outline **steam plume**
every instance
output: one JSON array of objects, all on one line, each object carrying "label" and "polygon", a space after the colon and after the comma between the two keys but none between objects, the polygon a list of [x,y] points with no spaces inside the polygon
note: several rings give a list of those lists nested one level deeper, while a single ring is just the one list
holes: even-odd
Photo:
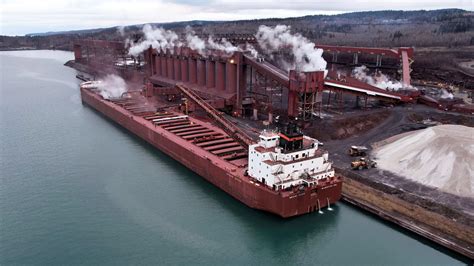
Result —
[{"label": "steam plume", "polygon": [[221,41],[221,43],[216,42],[211,36],[208,39],[208,45],[211,49],[223,51],[228,54],[231,54],[237,51],[241,51],[241,49],[233,45],[228,41],[224,38]]},{"label": "steam plume", "polygon": [[204,40],[197,36],[190,26],[186,26],[186,43],[191,49],[195,50],[200,54],[204,56],[208,56],[208,50],[216,50],[224,52],[229,55],[237,51],[243,51],[239,47],[235,46],[224,38],[219,42],[215,40],[212,36],[209,36],[207,40]]},{"label": "steam plume", "polygon": [[441,91],[441,95],[439,96],[443,99],[454,99],[454,97],[453,93],[448,92],[446,89],[442,88]]},{"label": "steam plume", "polygon": [[245,48],[245,50],[250,52],[252,56],[252,57],[257,58],[258,56],[258,52],[253,45],[252,45],[248,43],[246,43]]},{"label": "steam plume", "polygon": [[129,51],[129,55],[136,56],[151,46],[155,49],[159,49],[163,50],[170,49],[176,47],[182,46],[182,44],[179,40],[178,36],[175,32],[161,28],[157,28],[155,29],[151,26],[147,24],[143,27],[143,31],[145,39],[141,42],[135,44],[131,44]]},{"label": "steam plume", "polygon": [[314,43],[311,42],[299,33],[293,34],[290,31],[290,26],[282,25],[278,25],[272,28],[261,24],[256,35],[257,40],[260,46],[264,51],[275,52],[283,48],[289,48],[292,50],[293,58],[293,62],[289,63],[293,68],[299,71],[321,71],[326,70],[327,62],[322,58],[323,50],[321,49],[316,49]]},{"label": "steam plume", "polygon": [[116,75],[111,74],[106,76],[98,82],[97,88],[101,96],[105,99],[110,99],[119,98],[121,97],[123,93],[127,92],[127,87],[125,81],[120,77]]},{"label": "steam plume", "polygon": [[144,40],[138,43],[131,43],[128,40],[129,51],[129,55],[136,56],[151,46],[152,48],[164,51],[169,48],[172,53],[174,47],[188,46],[190,48],[196,51],[203,56],[207,56],[210,50],[217,50],[225,52],[227,54],[231,54],[237,51],[242,51],[240,47],[235,46],[225,39],[217,41],[211,36],[206,40],[204,40],[195,34],[191,27],[187,26],[185,32],[184,43],[180,41],[179,36],[174,31],[166,30],[162,28],[154,28],[148,24],[143,27]]},{"label": "steam plume", "polygon": [[196,51],[201,55],[205,53],[206,45],[206,43],[202,39],[197,36],[190,26],[187,26],[186,29],[186,39],[188,47]]},{"label": "steam plume", "polygon": [[364,65],[354,68],[352,72],[352,76],[358,79],[371,85],[382,89],[389,90],[397,91],[403,88],[407,88],[416,89],[412,87],[408,87],[404,86],[401,82],[392,80],[390,78],[379,71],[375,75],[371,76],[369,73],[369,69]]},{"label": "steam plume", "polygon": [[117,29],[117,33],[120,34],[121,37],[124,37],[125,35],[125,27],[123,26],[117,26],[116,29]]}]

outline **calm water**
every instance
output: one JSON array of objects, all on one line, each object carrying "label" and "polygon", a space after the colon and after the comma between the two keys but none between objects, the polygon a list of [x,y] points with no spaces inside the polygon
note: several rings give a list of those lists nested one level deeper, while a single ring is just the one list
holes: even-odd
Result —
[{"label": "calm water", "polygon": [[234,264],[273,265],[277,264],[388,265],[457,265],[467,263],[451,253],[340,202],[332,211],[285,220],[247,208],[168,157],[118,127],[81,103],[75,71],[62,64],[73,57],[72,53],[53,51],[0,52],[1,71],[0,118],[0,264],[55,264]]}]

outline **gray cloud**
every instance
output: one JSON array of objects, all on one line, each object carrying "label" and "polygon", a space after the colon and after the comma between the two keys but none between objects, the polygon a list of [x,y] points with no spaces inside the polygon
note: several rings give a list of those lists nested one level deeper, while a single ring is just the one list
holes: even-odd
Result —
[{"label": "gray cloud", "polygon": [[303,1],[299,0],[293,1],[254,1],[250,0],[232,1],[234,0],[227,1],[223,0],[217,5],[210,5],[207,7],[211,10],[217,10],[221,11],[226,10],[231,13],[234,10],[248,10],[263,9],[267,10],[278,9],[306,10],[335,11],[339,12],[381,10],[405,10],[428,9],[455,8],[460,8],[469,10],[473,10],[473,0],[446,0],[442,1],[422,0],[415,1],[411,0],[385,1],[364,0],[340,1],[315,0],[311,1]]},{"label": "gray cloud", "polygon": [[194,20],[231,20],[276,17],[287,17],[317,14],[335,14],[344,12],[374,10],[405,10],[455,8],[460,8],[472,11],[474,9],[472,0],[444,0],[440,1],[428,0],[400,0],[396,1],[354,0],[326,1],[320,0],[304,1],[300,0],[290,1],[251,0],[178,0],[174,1],[168,0],[62,0],[0,0],[0,17],[1,23],[0,34],[15,35],[37,32],[53,31],[107,27],[121,25],[140,24],[150,22],[164,22]]}]

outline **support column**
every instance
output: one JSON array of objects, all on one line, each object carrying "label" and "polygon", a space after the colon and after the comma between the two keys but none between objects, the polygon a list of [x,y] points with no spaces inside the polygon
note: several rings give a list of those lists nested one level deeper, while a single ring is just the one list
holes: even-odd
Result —
[{"label": "support column", "polygon": [[149,77],[153,75],[153,62],[152,49],[151,47],[147,49],[146,49],[143,54],[144,56],[145,68],[147,77]]},{"label": "support column", "polygon": [[382,65],[382,55],[377,55],[377,58],[376,67],[381,67]]},{"label": "support column", "polygon": [[157,56],[156,53],[152,53],[150,63],[152,71],[152,75],[156,75],[157,73],[156,60]]},{"label": "support column", "polygon": [[258,119],[258,110],[256,106],[254,106],[253,111],[253,120],[257,121]]},{"label": "support column", "polygon": [[411,72],[410,66],[410,62],[408,52],[405,50],[403,50],[402,53],[402,81],[405,86],[410,86],[411,82],[410,72]]},{"label": "support column", "polygon": [[156,58],[155,59],[156,73],[158,76],[162,76],[161,57],[162,58],[160,54],[157,54]]},{"label": "support column", "polygon": [[236,65],[232,63],[228,62],[226,64],[226,90],[227,92],[236,93],[237,85],[236,83],[237,81]]},{"label": "support column", "polygon": [[181,71],[180,60],[177,56],[173,56],[173,74],[174,72],[173,80],[180,81],[181,79]]},{"label": "support column", "polygon": [[216,62],[216,88],[219,90],[225,90],[225,64],[221,62]]},{"label": "support column", "polygon": [[215,86],[215,62],[208,59],[207,61],[206,59],[206,86],[209,88],[214,88]]},{"label": "support column", "polygon": [[339,105],[340,103],[339,107],[342,113],[343,111],[344,113],[344,98],[342,90],[340,93],[340,100]]},{"label": "support column", "polygon": [[353,60],[353,64],[356,65],[358,64],[358,53],[354,53]]},{"label": "support column", "polygon": [[237,85],[236,98],[236,106],[238,114],[240,115],[243,113],[242,108],[242,101],[246,88],[246,75],[247,69],[245,65],[241,64],[242,60],[242,57],[239,57],[237,68],[237,82],[236,87]]},{"label": "support column", "polygon": [[82,47],[79,45],[75,44],[74,47],[74,51],[75,61],[77,62],[82,60]]},{"label": "support column", "polygon": [[161,54],[160,58],[161,64],[161,71],[162,75],[160,76],[164,77],[167,77],[168,75],[167,60],[164,54]]},{"label": "support column", "polygon": [[152,97],[153,95],[153,86],[151,82],[147,82],[145,85],[145,96],[148,97]]},{"label": "support column", "polygon": [[189,77],[189,82],[193,84],[197,84],[197,64],[196,59],[192,58],[188,58]]},{"label": "support column", "polygon": [[167,62],[167,78],[172,79],[174,79],[174,69],[173,58],[170,56],[168,54],[166,58]]},{"label": "support column", "polygon": [[189,81],[188,72],[188,60],[186,58],[182,58],[181,60],[180,58],[181,70],[181,79],[183,82],[187,82]]},{"label": "support column", "polygon": [[297,117],[298,115],[297,105],[298,101],[298,97],[297,92],[293,91],[290,91],[288,97],[288,116],[291,117]]},{"label": "support column", "polygon": [[328,92],[328,96],[327,105],[326,103],[327,107],[327,108],[329,111],[331,99],[331,90],[329,90]]},{"label": "support column", "polygon": [[197,81],[198,85],[205,86],[206,84],[206,70],[205,61],[200,59],[198,59],[197,62]]}]

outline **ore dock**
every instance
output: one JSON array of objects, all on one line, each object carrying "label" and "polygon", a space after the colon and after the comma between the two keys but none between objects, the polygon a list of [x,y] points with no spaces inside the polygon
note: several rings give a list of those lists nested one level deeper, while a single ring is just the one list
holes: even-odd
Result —
[{"label": "ore dock", "polygon": [[[273,213],[282,217],[290,217],[328,209],[340,199],[363,209],[465,256],[474,258],[473,208],[471,200],[443,194],[442,198],[467,202],[467,210],[428,197],[440,192],[434,191],[419,196],[416,191],[427,191],[416,187],[396,186],[381,180],[381,173],[373,169],[358,173],[350,169],[346,152],[351,145],[368,145],[398,132],[382,119],[406,121],[409,117],[405,112],[406,105],[419,116],[428,113],[438,117],[449,116],[464,117],[472,114],[473,106],[454,103],[444,105],[418,92],[385,90],[340,73],[333,67],[327,71],[284,71],[264,59],[239,50],[229,54],[216,51],[204,56],[187,47],[164,49],[147,48],[138,57],[130,58],[123,42],[92,40],[79,40],[74,45],[75,60],[66,64],[82,72],[81,77],[89,81],[80,86],[82,101],[86,104],[162,151],[249,207]],[[374,67],[381,68],[385,64],[399,74],[403,83],[408,87],[411,83],[410,70],[414,49],[403,47],[395,49],[381,48],[346,47],[315,45],[325,51],[326,60],[337,66],[349,58],[348,65],[359,65],[365,54],[377,58]],[[116,98],[104,99],[98,91],[94,80],[112,73],[127,80],[128,91]],[[236,45],[256,42],[252,36],[226,36],[228,41]],[[328,137],[336,134],[354,137],[344,141]],[[363,127],[373,127],[372,131],[363,131]],[[331,121],[324,120],[325,115],[331,117]]]}]

